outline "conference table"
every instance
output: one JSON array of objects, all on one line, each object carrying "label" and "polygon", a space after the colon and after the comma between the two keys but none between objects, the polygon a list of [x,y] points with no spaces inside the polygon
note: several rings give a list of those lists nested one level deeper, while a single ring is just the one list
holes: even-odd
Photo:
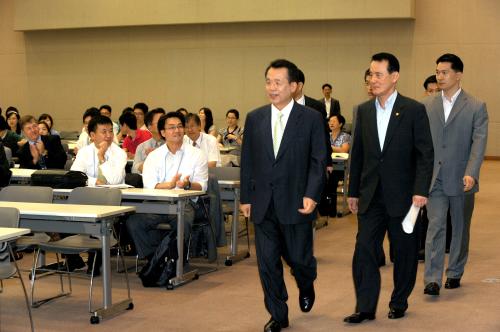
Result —
[{"label": "conference table", "polygon": [[110,252],[110,239],[112,231],[112,225],[117,217],[135,213],[135,208],[131,206],[82,205],[72,204],[54,204],[23,202],[6,202],[0,201],[0,207],[14,207],[18,209],[20,213],[20,220],[19,225],[23,228],[28,228],[36,232],[52,232],[86,234],[98,237],[101,241],[102,251],[103,307],[98,309],[91,313],[90,323],[98,323],[101,318],[104,319],[117,313],[124,310],[133,308],[132,299],[128,293],[128,298],[116,303],[112,303],[111,275]]},{"label": "conference table", "polygon": [[348,175],[349,167],[348,163],[349,161],[349,153],[332,153],[333,169],[344,172],[344,176],[342,188],[342,209],[340,213],[341,217],[347,215],[349,212],[347,201],[348,191],[348,181],[349,173]]}]

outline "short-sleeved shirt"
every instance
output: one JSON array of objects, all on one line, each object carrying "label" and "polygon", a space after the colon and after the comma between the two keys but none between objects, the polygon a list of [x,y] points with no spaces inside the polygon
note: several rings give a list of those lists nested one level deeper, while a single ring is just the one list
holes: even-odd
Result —
[{"label": "short-sleeved shirt", "polygon": [[135,155],[137,147],[142,143],[148,140],[152,137],[152,135],[149,131],[145,130],[138,129],[137,131],[136,129],[136,136],[133,140],[130,136],[127,136],[123,141],[122,148],[127,149],[127,151]]},{"label": "short-sleeved shirt", "polygon": [[233,131],[228,131],[228,128],[223,128],[219,130],[219,134],[220,134],[222,138],[222,142],[224,146],[228,147],[230,146],[239,147],[240,145],[236,140],[232,139],[227,139],[227,134],[232,134],[236,136],[241,138],[243,135],[243,131],[244,131],[243,127],[242,127],[237,126]]},{"label": "short-sleeved shirt", "polygon": [[333,138],[331,132],[330,135],[330,144],[335,147],[341,147],[343,144],[347,143],[349,144],[351,140],[351,136],[348,134],[344,132],[340,132],[338,136],[334,139]]},{"label": "short-sleeved shirt", "polygon": [[217,166],[221,166],[221,160],[216,138],[214,136],[201,132],[197,140],[194,143],[186,134],[184,137],[184,142],[195,147],[200,148],[204,152],[207,157],[209,162],[216,161]]}]

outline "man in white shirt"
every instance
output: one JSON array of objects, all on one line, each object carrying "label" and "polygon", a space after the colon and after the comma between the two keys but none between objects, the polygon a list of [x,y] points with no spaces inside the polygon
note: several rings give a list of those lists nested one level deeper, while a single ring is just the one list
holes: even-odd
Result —
[{"label": "man in white shirt", "polygon": [[127,155],[120,147],[113,143],[114,134],[112,121],[108,117],[97,115],[91,119],[88,125],[88,129],[92,143],[82,148],[77,155],[75,160],[71,167],[71,170],[81,171],[87,174],[88,178],[88,185],[91,186],[109,184],[111,185],[124,183],[125,173],[125,168],[127,161]]},{"label": "man in white shirt", "polygon": [[87,127],[89,122],[93,117],[98,115],[100,114],[98,109],[94,107],[91,107],[85,111],[82,118],[83,120],[83,127],[81,133],[78,138],[78,140],[73,152],[76,155],[80,149],[90,144],[91,142]]},{"label": "man in white shirt", "polygon": [[198,115],[190,113],[186,117],[186,134],[184,137],[184,142],[200,149],[204,152],[207,157],[208,161],[208,167],[210,168],[214,167],[221,166],[221,160],[216,138],[212,135],[206,134],[201,131],[201,121]]},{"label": "man in white shirt", "polygon": [[[149,154],[143,166],[143,178],[144,188],[155,189],[190,189],[207,191],[208,171],[207,158],[201,150],[183,142],[185,121],[181,113],[170,112],[159,119],[158,126],[160,133],[165,139],[166,143]],[[137,214],[133,214],[126,222],[128,231],[134,242],[139,257],[146,258],[148,262],[140,274],[144,286],[154,286],[156,280],[146,280],[145,276],[152,267],[151,260],[157,260],[159,255],[164,254],[156,252],[157,247],[166,248],[165,243],[170,243],[176,233],[177,223],[177,215]],[[195,217],[196,204],[193,200],[186,204],[184,213],[185,231],[185,242],[189,237],[191,225]],[[157,230],[157,225],[161,223],[169,223],[172,230],[168,232]]]},{"label": "man in white shirt", "polygon": [[152,151],[164,144],[164,141],[158,130],[158,121],[161,116],[165,114],[165,111],[161,108],[157,108],[147,113],[145,119],[145,123],[148,129],[152,133],[152,138],[142,143],[137,147],[132,168],[132,173],[142,174],[143,166],[144,162],[151,151]]}]

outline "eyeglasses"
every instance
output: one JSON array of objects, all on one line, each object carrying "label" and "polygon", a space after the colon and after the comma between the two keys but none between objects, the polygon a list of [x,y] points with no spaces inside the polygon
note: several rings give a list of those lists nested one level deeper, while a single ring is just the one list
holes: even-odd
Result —
[{"label": "eyeglasses", "polygon": [[180,124],[176,126],[171,125],[173,126],[169,126],[165,127],[165,130],[174,131],[175,129],[179,129],[180,130],[184,128],[185,127],[181,124]]}]

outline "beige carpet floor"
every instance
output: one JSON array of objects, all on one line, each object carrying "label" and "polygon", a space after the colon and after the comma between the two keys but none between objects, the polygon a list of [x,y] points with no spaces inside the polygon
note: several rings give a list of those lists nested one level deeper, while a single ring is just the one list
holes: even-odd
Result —
[{"label": "beige carpet floor", "polygon": [[[316,284],[317,300],[311,313],[301,314],[298,304],[298,291],[289,272],[285,273],[289,296],[289,315],[291,327],[287,331],[500,331],[500,195],[500,162],[488,161],[483,166],[480,185],[482,190],[476,197],[476,207],[473,218],[470,256],[461,288],[454,290],[443,289],[440,297],[432,299],[423,294],[423,263],[419,264],[417,283],[409,302],[409,308],[405,318],[397,320],[387,320],[388,303],[392,287],[392,264],[382,268],[382,288],[376,320],[356,326],[349,326],[343,323],[343,317],[352,313],[355,305],[354,292],[351,274],[351,265],[356,229],[356,218],[351,215],[329,221],[329,225],[317,231],[316,236],[315,251],[318,262],[318,278]],[[226,268],[222,263],[217,272],[202,276],[198,280],[171,291],[163,289],[144,289],[135,275],[131,277],[132,296],[135,304],[134,310],[124,312],[97,325],[90,325],[87,310],[87,279],[73,279],[73,296],[55,301],[33,310],[36,331],[257,331],[261,331],[269,316],[264,307],[261,287],[258,277],[255,254],[253,246],[250,258]],[[4,282],[4,291],[0,295],[0,331],[27,331],[29,327],[22,294],[18,280],[12,279]],[[57,278],[49,277],[39,280],[38,295],[47,295],[56,291]],[[123,274],[113,273],[113,295],[116,301],[125,297]],[[29,266],[31,257],[27,255],[22,262],[25,267]],[[100,279],[98,279],[96,291],[99,296]]]}]

